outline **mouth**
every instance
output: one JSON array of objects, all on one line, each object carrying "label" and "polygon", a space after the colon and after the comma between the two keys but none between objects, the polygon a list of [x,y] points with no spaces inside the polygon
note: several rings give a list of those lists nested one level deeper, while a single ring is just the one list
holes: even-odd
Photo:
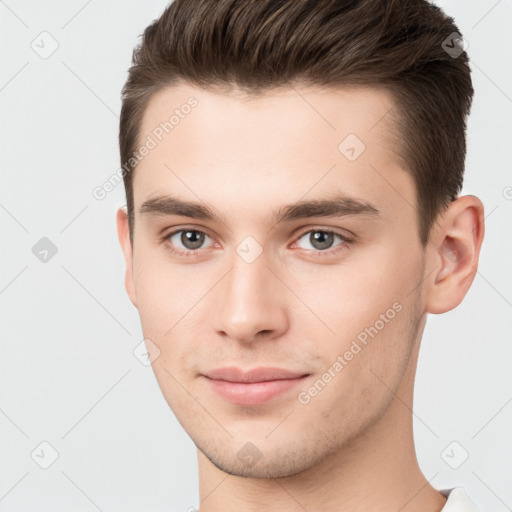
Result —
[{"label": "mouth", "polygon": [[203,375],[212,390],[224,399],[233,404],[240,405],[259,405],[268,402],[274,398],[302,383],[310,374],[275,368],[258,368],[245,372],[237,368],[224,368],[209,372]]}]

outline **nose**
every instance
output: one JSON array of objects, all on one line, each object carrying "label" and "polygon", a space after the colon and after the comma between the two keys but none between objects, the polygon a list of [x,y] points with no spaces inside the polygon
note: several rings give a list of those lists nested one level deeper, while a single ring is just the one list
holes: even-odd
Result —
[{"label": "nose", "polygon": [[246,261],[236,253],[232,259],[232,267],[220,284],[220,289],[216,297],[214,324],[215,331],[225,338],[247,344],[264,339],[278,338],[288,329],[289,319],[288,313],[291,299],[286,287],[276,275],[276,271],[269,268],[269,262],[264,251],[257,259],[251,262]]}]

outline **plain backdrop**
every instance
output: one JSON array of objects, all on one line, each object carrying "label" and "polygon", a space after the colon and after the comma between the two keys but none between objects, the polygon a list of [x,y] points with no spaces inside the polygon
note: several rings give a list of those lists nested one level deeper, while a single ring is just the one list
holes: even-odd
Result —
[{"label": "plain backdrop", "polygon": [[[152,372],[132,353],[143,338],[138,315],[124,289],[124,264],[115,229],[115,210],[126,202],[121,184],[100,201],[91,193],[119,168],[118,129],[121,91],[134,48],[145,27],[162,13],[167,1],[97,0],[40,1],[0,0],[0,173],[0,243],[0,330],[0,512],[184,511],[199,504],[196,449],[166,404]],[[512,176],[510,164],[512,105],[512,0],[486,1],[449,0],[436,2],[453,16],[469,47],[475,96],[468,127],[468,152],[464,193],[478,195],[485,205],[486,233],[477,276],[462,305],[443,315],[429,315],[418,365],[413,416],[417,454],[421,469],[438,490],[462,485],[481,511],[503,512],[512,508],[512,338],[511,334],[512,304]]]}]

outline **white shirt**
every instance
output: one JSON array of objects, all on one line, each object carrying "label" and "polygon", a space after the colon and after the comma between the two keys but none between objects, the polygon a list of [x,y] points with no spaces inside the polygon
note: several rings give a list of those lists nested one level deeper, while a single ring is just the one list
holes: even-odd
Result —
[{"label": "white shirt", "polygon": [[474,503],[470,500],[463,487],[457,487],[449,489],[443,489],[437,490],[448,498],[446,503],[441,512],[479,512]]}]

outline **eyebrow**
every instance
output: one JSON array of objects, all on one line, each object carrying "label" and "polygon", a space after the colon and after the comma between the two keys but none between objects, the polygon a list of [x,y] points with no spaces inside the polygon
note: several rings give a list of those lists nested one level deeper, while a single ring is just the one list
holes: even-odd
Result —
[{"label": "eyebrow", "polygon": [[[338,195],[332,198],[308,200],[282,206],[273,212],[271,218],[274,224],[306,218],[315,217],[340,217],[352,215],[361,215],[375,217],[380,217],[380,211],[369,202],[343,195]],[[206,205],[196,202],[186,201],[167,195],[147,199],[141,206],[139,213],[154,216],[170,216],[174,215],[203,220],[220,222],[227,225],[226,219]]]}]

